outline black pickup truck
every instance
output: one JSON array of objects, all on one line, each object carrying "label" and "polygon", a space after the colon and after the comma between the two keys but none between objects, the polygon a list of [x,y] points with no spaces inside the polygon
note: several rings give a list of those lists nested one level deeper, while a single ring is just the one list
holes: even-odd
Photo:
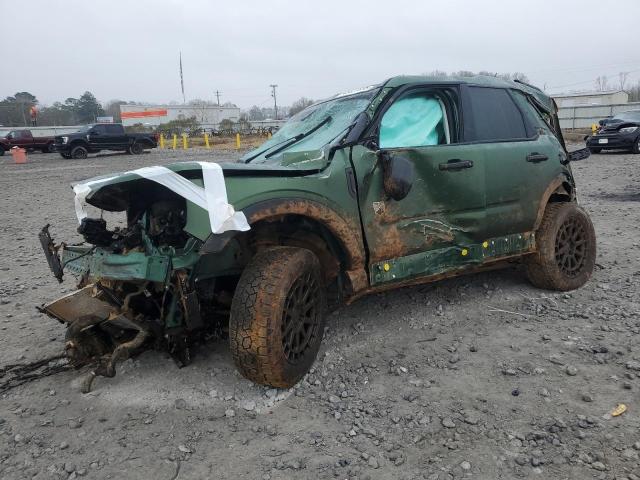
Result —
[{"label": "black pickup truck", "polygon": [[145,149],[155,148],[157,144],[157,134],[138,133],[130,134],[125,132],[124,127],[120,124],[90,124],[76,132],[55,137],[54,150],[60,153],[63,158],[85,159],[89,153],[96,153],[102,150],[119,151],[125,151],[131,154],[142,154]]}]

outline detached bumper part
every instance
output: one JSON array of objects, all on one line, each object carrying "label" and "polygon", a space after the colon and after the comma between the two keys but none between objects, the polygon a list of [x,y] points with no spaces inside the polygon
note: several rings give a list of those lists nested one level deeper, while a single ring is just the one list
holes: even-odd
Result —
[{"label": "detached bumper part", "polygon": [[50,235],[49,230],[50,224],[47,224],[41,231],[38,236],[46,258],[50,269],[60,284],[63,280],[63,267],[58,252],[59,246],[56,247]]},{"label": "detached bumper part", "polygon": [[[96,376],[114,377],[116,373],[116,363],[125,360],[141,347],[151,335],[146,326],[139,319],[131,317],[126,310],[126,305],[114,305],[109,294],[96,285],[92,284],[52,302],[42,306],[40,310],[68,325],[65,341],[65,354],[73,365],[80,367],[92,362],[97,365],[82,382],[82,393],[88,393]],[[118,335],[110,335],[115,331],[119,332]]]}]

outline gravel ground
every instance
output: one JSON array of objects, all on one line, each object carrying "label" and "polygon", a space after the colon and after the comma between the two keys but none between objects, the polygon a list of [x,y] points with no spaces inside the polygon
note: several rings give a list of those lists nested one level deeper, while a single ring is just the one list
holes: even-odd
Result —
[{"label": "gravel ground", "polygon": [[[80,372],[67,371],[20,386],[0,396],[0,479],[44,478],[265,479],[451,479],[455,478],[640,479],[640,241],[638,237],[640,190],[639,155],[599,154],[574,165],[581,202],[593,217],[599,242],[597,267],[593,279],[583,288],[565,295],[533,289],[518,268],[457,279],[370,296],[332,313],[319,357],[307,379],[290,391],[258,387],[237,375],[225,340],[210,341],[196,353],[194,364],[180,370],[161,352],[147,352],[121,366],[115,379],[97,378],[92,394],[79,393]],[[83,161],[64,160],[55,155],[32,154],[28,165],[13,165],[7,156],[0,160],[1,231],[0,276],[0,365],[30,361],[60,352],[64,337],[63,326],[37,312],[35,306],[74,289],[72,277],[59,286],[48,270],[35,234],[48,222],[57,240],[77,238],[70,182],[99,174],[195,157],[206,160],[212,154],[195,150],[187,152],[156,152],[139,157],[112,154]],[[613,418],[609,414],[621,402],[628,406],[626,413]],[[236,151],[217,153],[216,158],[235,158]]]}]

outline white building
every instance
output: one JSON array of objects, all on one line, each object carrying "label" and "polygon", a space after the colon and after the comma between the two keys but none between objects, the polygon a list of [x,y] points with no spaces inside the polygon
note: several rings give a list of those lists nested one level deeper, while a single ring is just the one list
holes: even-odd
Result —
[{"label": "white building", "polygon": [[203,127],[214,128],[218,128],[221,121],[227,119],[237,123],[240,117],[240,108],[234,107],[229,107],[206,104],[207,105],[135,105],[125,104],[120,106],[120,112],[123,126],[130,126],[136,124],[141,124],[149,126],[156,126],[174,120],[185,120],[194,117]]},{"label": "white building", "polygon": [[552,95],[556,102],[559,108],[581,106],[608,105],[623,104],[628,102],[629,93],[619,90],[612,91],[589,92],[562,94]]},{"label": "white building", "polygon": [[628,103],[628,93],[618,90],[613,91],[593,92],[552,95],[558,105],[558,115],[560,122],[560,126],[564,129],[590,129],[592,125],[597,124],[599,120],[613,116],[624,111],[638,109],[640,105],[639,103]]}]

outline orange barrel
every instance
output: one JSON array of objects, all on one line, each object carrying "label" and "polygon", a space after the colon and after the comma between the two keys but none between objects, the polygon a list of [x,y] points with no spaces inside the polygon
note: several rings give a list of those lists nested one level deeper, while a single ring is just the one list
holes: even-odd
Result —
[{"label": "orange barrel", "polygon": [[11,149],[11,153],[15,164],[23,164],[27,163],[27,159],[26,150],[22,148],[16,147],[12,147]]}]

